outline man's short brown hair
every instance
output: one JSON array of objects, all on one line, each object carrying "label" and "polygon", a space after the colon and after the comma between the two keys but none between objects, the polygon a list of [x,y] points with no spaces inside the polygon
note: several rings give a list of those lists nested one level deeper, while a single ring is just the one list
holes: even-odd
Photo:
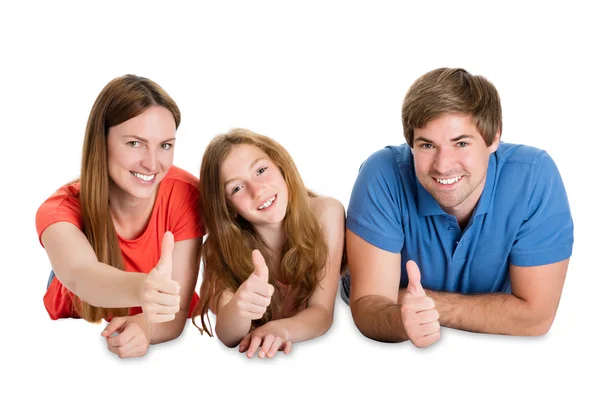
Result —
[{"label": "man's short brown hair", "polygon": [[425,74],[416,80],[409,89],[404,99],[402,110],[402,118],[405,140],[413,148],[414,129],[423,127],[429,122],[446,113],[459,113],[471,115],[476,126],[487,145],[491,145],[497,132],[502,132],[502,113],[499,95],[493,84],[483,77],[473,75],[461,68],[439,68]]}]

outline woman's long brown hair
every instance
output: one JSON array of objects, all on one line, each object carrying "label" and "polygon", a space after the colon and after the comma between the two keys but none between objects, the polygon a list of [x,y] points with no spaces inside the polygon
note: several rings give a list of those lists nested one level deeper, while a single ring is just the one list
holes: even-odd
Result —
[{"label": "woman's long brown hair", "polygon": [[[252,225],[239,216],[235,216],[227,204],[224,185],[221,179],[221,166],[234,145],[247,144],[256,146],[268,155],[281,172],[287,185],[289,197],[287,209],[283,224],[286,237],[282,255],[279,279],[291,288],[294,299],[293,307],[297,309],[306,303],[323,277],[328,254],[327,247],[321,228],[309,205],[309,197],[317,196],[306,189],[299,173],[289,153],[273,139],[244,129],[234,129],[228,133],[216,136],[205,150],[200,172],[201,209],[208,236],[202,249],[203,275],[200,291],[200,301],[194,311],[194,317],[200,315],[202,328],[198,328],[212,336],[212,331],[207,328],[209,308],[216,312],[217,303],[224,290],[229,289],[235,292],[254,270],[251,255],[252,249],[260,249],[268,265],[272,265],[272,257],[265,244]],[[252,326],[257,327],[271,320],[282,313],[283,292],[275,282],[273,274],[269,274],[269,281],[275,288],[270,305],[261,320],[253,321]]]},{"label": "woman's long brown hair", "polygon": [[[120,124],[141,114],[153,105],[163,106],[172,113],[178,128],[181,118],[178,106],[160,86],[149,79],[132,75],[126,75],[114,79],[105,86],[97,98],[92,108],[87,124],[83,148],[79,198],[84,233],[95,252],[98,261],[124,271],[124,265],[116,231],[109,210],[109,181],[107,159],[107,137],[109,128]],[[91,322],[99,322],[104,318],[127,315],[129,308],[105,308],[93,306],[76,298],[74,302],[77,313],[84,319]]]}]

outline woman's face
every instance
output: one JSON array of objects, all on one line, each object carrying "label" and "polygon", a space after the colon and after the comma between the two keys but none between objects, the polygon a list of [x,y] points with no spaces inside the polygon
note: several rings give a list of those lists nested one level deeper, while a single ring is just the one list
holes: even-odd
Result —
[{"label": "woman's face", "polygon": [[226,194],[227,202],[234,211],[246,220],[256,226],[275,224],[280,224],[286,215],[288,200],[288,188],[280,170],[265,152],[253,145],[245,144],[234,145],[222,164],[221,171],[221,180]]},{"label": "woman's face", "polygon": [[108,163],[108,170],[109,176],[113,183],[125,193],[133,198],[142,199],[151,198],[155,193],[159,184],[173,163],[174,146],[176,130],[176,125],[173,116],[169,110],[159,106],[153,106],[141,114],[109,129],[107,137]]}]

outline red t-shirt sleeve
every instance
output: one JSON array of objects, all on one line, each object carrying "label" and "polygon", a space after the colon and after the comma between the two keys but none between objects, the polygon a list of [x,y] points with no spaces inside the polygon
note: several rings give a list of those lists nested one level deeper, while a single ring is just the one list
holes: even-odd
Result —
[{"label": "red t-shirt sleeve", "polygon": [[36,214],[36,227],[38,239],[42,245],[41,237],[45,229],[52,224],[59,222],[69,222],[75,225],[78,229],[82,230],[81,213],[78,192],[78,182],[61,188],[46,200],[39,208]]},{"label": "red t-shirt sleeve", "polygon": [[[82,229],[81,215],[79,199],[79,184],[75,183],[62,187],[46,200],[38,209],[36,216],[36,229],[40,243],[42,246],[41,237],[46,228],[51,225],[58,222],[68,222],[74,224],[78,229]],[[73,303],[74,295],[55,278],[51,283],[43,298],[44,305],[51,319],[55,320],[61,318],[79,318],[73,307]]]}]

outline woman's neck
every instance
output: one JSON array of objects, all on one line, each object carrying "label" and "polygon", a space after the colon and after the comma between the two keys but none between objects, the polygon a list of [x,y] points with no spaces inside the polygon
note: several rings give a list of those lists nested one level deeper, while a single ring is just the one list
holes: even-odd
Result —
[{"label": "woman's neck", "polygon": [[111,186],[109,194],[109,207],[115,228],[120,237],[127,239],[133,239],[139,236],[145,228],[152,213],[156,197],[156,192],[149,199],[141,199],[133,197],[115,186]]}]

